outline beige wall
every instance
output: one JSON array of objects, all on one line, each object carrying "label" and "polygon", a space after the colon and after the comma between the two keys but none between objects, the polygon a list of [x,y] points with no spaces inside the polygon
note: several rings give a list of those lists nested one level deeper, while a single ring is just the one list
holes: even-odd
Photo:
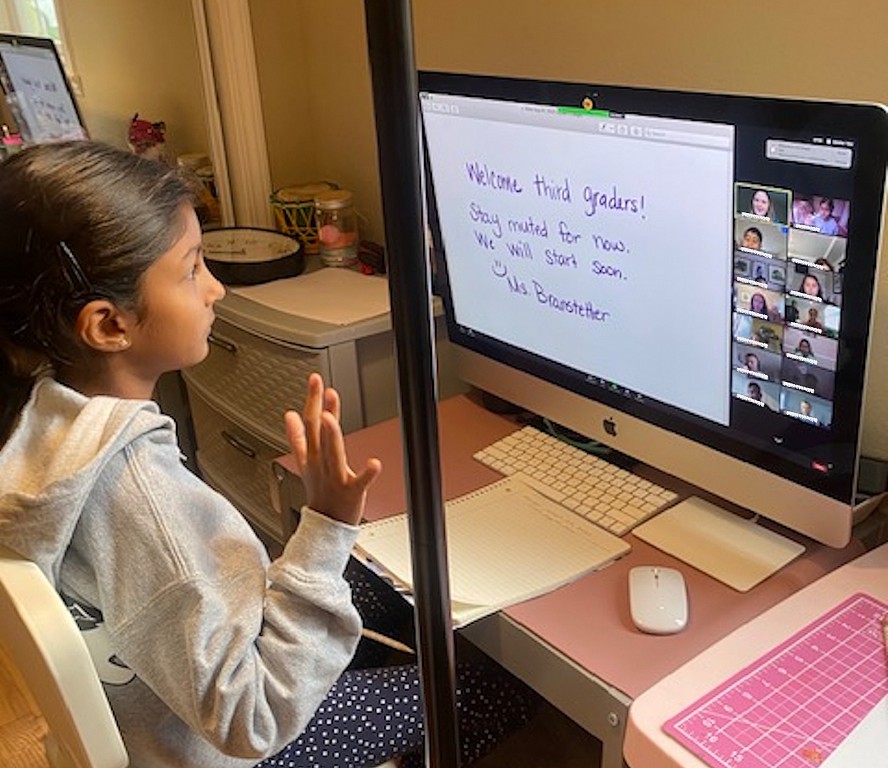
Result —
[{"label": "beige wall", "polygon": [[250,11],[256,55],[260,91],[265,119],[265,131],[273,189],[314,179],[315,165],[312,161],[312,127],[314,105],[309,98],[310,60],[306,49],[307,27],[300,15],[293,12],[299,5],[291,0],[250,0]]},{"label": "beige wall", "polygon": [[363,234],[377,240],[382,240],[382,220],[369,68],[362,2],[358,0],[250,0],[270,161],[275,188],[324,178],[354,191],[356,208],[369,222]]},{"label": "beige wall", "polygon": [[94,0],[61,0],[63,16],[83,90],[78,100],[91,137],[125,147],[128,124],[135,113],[152,122],[164,120],[167,126],[167,154],[172,157],[185,152],[207,152],[209,148],[201,93],[201,82],[190,5],[186,0],[116,0],[102,4],[100,13]]},{"label": "beige wall", "polygon": [[[888,6],[878,0],[850,0],[843,4],[822,0],[799,3],[774,3],[755,9],[748,5],[700,0],[604,2],[600,0],[554,0],[545,3],[510,0],[413,0],[416,63],[421,68],[686,89],[888,102],[888,50],[884,38],[888,20]],[[284,142],[273,148],[272,174],[282,183],[285,175],[331,178],[355,191],[357,204],[370,219],[369,235],[382,238],[382,221],[363,6],[358,0],[250,0],[253,13],[267,35],[300,45],[305,67],[285,74],[288,61],[276,61],[281,77],[306,79],[297,92],[306,100],[299,108],[311,122],[298,130],[299,144]],[[864,450],[888,460],[888,272],[882,271],[872,356]],[[277,136],[288,118],[270,98],[264,104],[268,123],[280,121]]]}]

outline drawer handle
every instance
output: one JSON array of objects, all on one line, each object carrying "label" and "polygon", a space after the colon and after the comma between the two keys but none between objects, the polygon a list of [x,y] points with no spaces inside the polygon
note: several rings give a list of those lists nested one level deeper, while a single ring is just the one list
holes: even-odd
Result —
[{"label": "drawer handle", "polygon": [[221,433],[222,437],[234,448],[253,460],[257,454],[256,450],[239,438],[222,429]]},{"label": "drawer handle", "polygon": [[232,354],[237,354],[237,347],[234,343],[216,335],[211,333],[208,337],[209,343],[213,344],[227,351]]}]

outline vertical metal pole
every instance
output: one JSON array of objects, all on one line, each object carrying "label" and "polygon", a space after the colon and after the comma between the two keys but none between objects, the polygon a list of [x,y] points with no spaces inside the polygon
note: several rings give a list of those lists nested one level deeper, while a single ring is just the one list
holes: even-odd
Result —
[{"label": "vertical metal pole", "polygon": [[396,348],[405,465],[419,655],[425,712],[427,765],[431,768],[455,768],[460,765],[455,697],[454,644],[451,616],[437,423],[433,325],[429,271],[423,227],[416,69],[414,62],[410,0],[365,0],[366,20],[373,89],[392,314]]}]

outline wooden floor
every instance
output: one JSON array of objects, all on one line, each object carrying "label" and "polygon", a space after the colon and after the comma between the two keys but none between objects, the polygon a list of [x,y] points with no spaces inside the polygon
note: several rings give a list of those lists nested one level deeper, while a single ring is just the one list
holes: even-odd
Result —
[{"label": "wooden floor", "polygon": [[43,749],[42,738],[46,731],[45,723],[39,715],[36,707],[25,691],[24,685],[13,668],[1,644],[0,647],[0,765],[4,768],[48,768],[49,765]]}]

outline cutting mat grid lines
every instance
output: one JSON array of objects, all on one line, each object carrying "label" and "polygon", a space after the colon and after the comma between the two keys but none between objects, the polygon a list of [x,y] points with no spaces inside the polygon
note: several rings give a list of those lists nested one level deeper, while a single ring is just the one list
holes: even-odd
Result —
[{"label": "cutting mat grid lines", "polygon": [[663,729],[714,768],[810,768],[823,762],[888,693],[888,672],[881,621],[888,611],[888,604],[863,594],[853,595],[667,722]]}]

